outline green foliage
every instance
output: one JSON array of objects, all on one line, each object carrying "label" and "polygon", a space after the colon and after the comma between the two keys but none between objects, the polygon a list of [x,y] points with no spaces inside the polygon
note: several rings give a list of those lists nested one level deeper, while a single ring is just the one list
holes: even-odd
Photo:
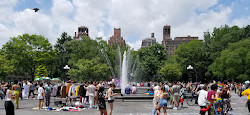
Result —
[{"label": "green foliage", "polygon": [[52,47],[47,38],[42,37],[44,36],[38,35],[32,35],[25,34],[21,35],[17,36],[19,37],[14,37],[8,42],[3,46],[3,50],[6,55],[7,59],[11,60],[11,62],[14,66],[15,69],[14,74],[15,75],[30,76],[33,80],[35,76],[35,69],[40,65],[48,65],[48,67],[50,66],[53,61],[54,55],[55,57],[55,52],[52,48]]},{"label": "green foliage", "polygon": [[[203,47],[204,43],[202,41],[196,40],[192,40],[192,41],[186,44],[185,43],[179,46],[177,50],[175,52],[175,56],[174,56],[176,61],[180,64],[183,74],[189,75],[187,74],[189,74],[186,68],[190,65],[193,66],[194,70],[194,74],[193,79],[194,80],[196,76],[203,77],[205,76],[206,68],[206,60],[205,53]],[[188,80],[187,77],[184,77],[183,80]]]},{"label": "green foliage", "polygon": [[181,68],[180,67],[178,63],[166,63],[159,71],[160,76],[161,74],[162,80],[160,81],[172,81],[170,82],[177,80],[179,80],[182,74]]},{"label": "green foliage", "polygon": [[64,31],[61,35],[61,37],[57,39],[57,42],[54,47],[56,51],[57,55],[55,57],[53,62],[52,71],[50,73],[55,77],[59,77],[63,78],[65,75],[63,68],[64,66],[68,64],[68,62],[70,59],[70,54],[69,56],[70,52],[66,49],[66,43],[71,41],[72,40],[71,36],[70,36],[65,32]]},{"label": "green foliage", "polygon": [[249,76],[250,74],[250,65],[249,67],[250,61],[250,38],[247,38],[249,39],[239,41],[239,42],[229,44],[229,45],[228,49],[224,50],[221,52],[221,56],[217,58],[216,59],[212,65],[209,68],[213,73],[216,76],[220,78],[221,78],[221,80],[225,79],[240,80],[245,80],[250,78]]},{"label": "green foliage", "polygon": [[5,54],[2,52],[0,52],[0,78],[2,78],[6,76],[11,74],[14,70],[14,66],[11,64],[10,60],[7,60]]},{"label": "green foliage", "polygon": [[74,64],[75,69],[71,69],[69,70],[69,74],[73,80],[74,79],[79,81],[96,80],[94,81],[101,80],[107,80],[109,78],[109,74],[110,74],[109,68],[107,64],[103,64],[99,63],[100,59],[99,58],[95,58],[91,60],[87,59],[82,59],[78,60],[78,62]]},{"label": "green foliage", "polygon": [[36,68],[35,75],[36,75],[35,78],[44,77],[42,76],[47,77],[48,77],[48,72],[45,66],[41,65],[40,65]]},{"label": "green foliage", "polygon": [[154,46],[139,49],[137,53],[138,55],[139,61],[137,65],[137,71],[136,69],[138,79],[146,81],[158,80],[156,79],[158,70],[160,70],[161,66],[164,64],[167,59],[166,51],[165,51],[163,46],[157,43],[153,45]]}]

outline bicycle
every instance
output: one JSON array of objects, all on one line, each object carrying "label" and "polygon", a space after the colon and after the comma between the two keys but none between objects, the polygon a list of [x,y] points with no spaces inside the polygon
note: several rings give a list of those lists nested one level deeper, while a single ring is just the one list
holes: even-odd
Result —
[{"label": "bicycle", "polygon": [[187,96],[187,97],[186,101],[189,106],[193,106],[198,104],[198,95],[192,93],[192,96]]}]

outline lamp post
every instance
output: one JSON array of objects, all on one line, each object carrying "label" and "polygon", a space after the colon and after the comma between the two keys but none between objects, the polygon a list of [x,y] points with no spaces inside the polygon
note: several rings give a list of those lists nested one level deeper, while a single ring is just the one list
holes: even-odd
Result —
[{"label": "lamp post", "polygon": [[64,68],[62,68],[66,71],[65,75],[66,77],[65,78],[65,82],[68,75],[68,70],[70,70],[70,67],[67,65],[66,64]]},{"label": "lamp post", "polygon": [[[191,71],[192,69],[193,71],[193,68],[190,64],[187,68],[187,70]],[[196,80],[197,82],[197,78],[196,76]],[[190,75],[190,72],[189,73]]]}]

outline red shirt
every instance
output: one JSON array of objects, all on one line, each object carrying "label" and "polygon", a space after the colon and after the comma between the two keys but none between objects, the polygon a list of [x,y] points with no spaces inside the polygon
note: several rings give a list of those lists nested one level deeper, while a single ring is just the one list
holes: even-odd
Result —
[{"label": "red shirt", "polygon": [[215,91],[209,91],[207,95],[207,100],[209,101],[213,99],[211,99],[213,94],[215,97]]}]

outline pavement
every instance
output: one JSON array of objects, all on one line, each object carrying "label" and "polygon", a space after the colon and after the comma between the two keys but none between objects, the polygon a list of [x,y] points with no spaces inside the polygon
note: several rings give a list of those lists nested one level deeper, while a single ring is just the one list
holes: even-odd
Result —
[{"label": "pavement", "polygon": [[[125,102],[121,102],[121,100],[115,100],[114,105],[113,115],[151,115],[152,107],[153,107],[152,100],[125,100]],[[31,109],[38,106],[38,100],[33,99],[29,99],[27,100],[20,100],[20,109],[15,110],[15,114],[18,115],[69,115],[99,115],[99,111],[95,109],[90,109],[79,112],[73,112],[61,111],[59,112],[53,111],[37,110]],[[231,99],[231,104],[233,108],[233,111],[230,111],[230,115],[250,115],[246,106],[245,105],[246,101],[246,97],[240,97],[237,95],[233,93]],[[200,108],[198,105],[194,106],[189,106],[187,105],[185,99],[184,102],[184,107],[188,107],[186,108],[182,108],[179,110],[167,109],[167,114],[170,115],[198,115],[199,113]],[[0,115],[5,115],[4,102],[2,99],[0,102]],[[51,102],[51,106],[53,106],[54,99],[52,97]],[[107,110],[109,110],[108,102],[107,105]],[[57,99],[55,100],[59,100],[61,99]]]}]

